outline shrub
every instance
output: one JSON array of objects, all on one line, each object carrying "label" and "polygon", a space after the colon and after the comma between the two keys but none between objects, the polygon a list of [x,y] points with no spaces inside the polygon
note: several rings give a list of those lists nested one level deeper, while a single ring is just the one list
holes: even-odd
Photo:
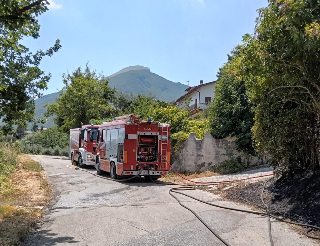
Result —
[{"label": "shrub", "polygon": [[188,139],[189,133],[181,131],[182,132],[175,133],[171,135],[171,145],[174,151],[179,151],[182,146],[183,143]]},{"label": "shrub", "polygon": [[53,155],[58,156],[60,155],[60,148],[56,146],[53,150]]},{"label": "shrub", "polygon": [[10,146],[9,144],[5,143],[0,143],[0,193],[1,193],[5,190],[4,188],[8,180],[8,176],[12,173],[13,173],[17,164],[17,160],[16,160],[18,153],[18,151]]},{"label": "shrub", "polygon": [[10,146],[9,144],[0,143],[0,163],[15,166],[17,163],[16,158],[18,154],[18,151]]},{"label": "shrub", "polygon": [[239,157],[235,158],[232,158],[228,160],[226,160],[220,163],[220,165],[216,167],[215,171],[223,174],[234,173],[243,171],[245,169],[245,165],[241,162],[241,158]]},{"label": "shrub", "polygon": [[38,154],[42,154],[43,150],[42,146],[39,144],[34,144],[36,145],[32,146],[32,153],[37,155]]},{"label": "shrub", "polygon": [[60,155],[63,156],[64,156],[68,157],[69,155],[69,147],[61,149]]},{"label": "shrub", "polygon": [[26,136],[21,140],[17,141],[16,145],[20,148],[23,153],[34,154],[58,155],[60,155],[61,149],[68,148],[69,144],[69,135],[66,133],[60,131],[56,126],[47,130],[39,132],[32,133]]},{"label": "shrub", "polygon": [[53,155],[53,149],[51,148],[46,148],[43,150],[43,154],[46,155]]}]

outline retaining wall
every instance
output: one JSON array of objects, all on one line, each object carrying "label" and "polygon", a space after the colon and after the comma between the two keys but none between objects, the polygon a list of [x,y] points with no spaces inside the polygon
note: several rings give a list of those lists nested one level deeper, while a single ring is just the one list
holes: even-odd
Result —
[{"label": "retaining wall", "polygon": [[240,157],[243,163],[244,163],[248,166],[262,165],[265,164],[265,160],[262,159],[255,156],[251,156],[236,150],[235,138],[230,137],[222,139],[215,139],[208,131],[203,139],[197,139],[195,133],[190,133],[188,138],[179,151],[173,155],[173,164],[174,168],[181,172],[198,172],[211,171],[222,162],[229,159],[234,158]]}]

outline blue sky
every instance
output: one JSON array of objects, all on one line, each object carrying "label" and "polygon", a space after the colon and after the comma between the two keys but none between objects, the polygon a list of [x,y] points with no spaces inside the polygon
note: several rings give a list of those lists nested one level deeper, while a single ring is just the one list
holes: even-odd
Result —
[{"label": "blue sky", "polygon": [[30,50],[45,49],[53,45],[58,37],[61,41],[62,48],[50,58],[43,59],[41,67],[46,73],[50,72],[52,77],[44,94],[48,94],[60,90],[63,86],[61,77],[63,73],[70,72],[80,66],[84,67],[88,61],[90,67],[106,75],[110,75],[127,66],[138,65],[149,67],[151,71],[172,81],[187,84],[188,80],[191,86],[198,84],[201,78],[206,82],[215,80],[218,70],[227,59],[227,54],[239,43],[245,33],[253,33],[256,17],[258,16],[257,9],[267,6],[267,0],[110,0],[50,0],[51,4],[50,10],[41,16],[39,20],[41,25],[40,38],[36,40],[29,39],[25,40]]}]

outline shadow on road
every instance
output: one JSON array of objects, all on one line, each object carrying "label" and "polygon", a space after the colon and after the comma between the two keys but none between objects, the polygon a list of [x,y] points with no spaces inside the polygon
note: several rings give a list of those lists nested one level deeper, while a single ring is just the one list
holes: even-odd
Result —
[{"label": "shadow on road", "polygon": [[49,230],[42,230],[31,236],[30,237],[22,246],[33,246],[37,245],[46,246],[56,245],[61,243],[70,244],[75,243],[77,243],[80,242],[73,239],[75,238],[66,236],[64,237],[57,237],[57,233],[53,233]]},{"label": "shadow on road", "polygon": [[[147,179],[143,177],[121,177],[116,180],[114,180],[112,181],[117,182],[125,184],[129,186],[137,186],[141,187],[154,186],[159,186],[176,185],[176,184],[169,182],[165,182],[157,180],[153,180]],[[100,178],[105,179],[112,180],[110,177],[110,174],[106,172],[103,172],[103,174],[99,175],[96,174],[96,171],[94,166],[85,166],[82,168],[80,168],[80,170],[87,171]]]}]

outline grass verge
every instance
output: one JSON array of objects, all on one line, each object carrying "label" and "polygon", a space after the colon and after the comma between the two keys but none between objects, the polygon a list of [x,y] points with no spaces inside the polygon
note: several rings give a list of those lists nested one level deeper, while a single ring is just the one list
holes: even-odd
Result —
[{"label": "grass verge", "polygon": [[3,182],[0,181],[1,188],[0,197],[0,245],[6,246],[19,245],[27,237],[28,233],[32,230],[43,214],[43,210],[48,204],[51,198],[52,192],[49,185],[46,180],[45,176],[40,164],[34,161],[27,155],[17,155],[15,165],[13,166],[14,170],[5,175],[1,175],[3,178]]}]

